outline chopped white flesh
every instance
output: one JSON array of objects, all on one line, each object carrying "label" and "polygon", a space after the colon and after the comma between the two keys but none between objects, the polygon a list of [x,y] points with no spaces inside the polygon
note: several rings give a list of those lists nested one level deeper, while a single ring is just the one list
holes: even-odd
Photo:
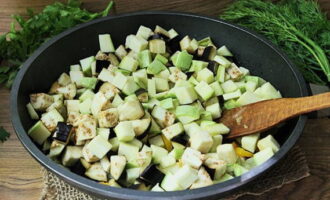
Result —
[{"label": "chopped white flesh", "polygon": [[257,133],[255,134],[244,136],[241,138],[241,142],[242,148],[246,149],[247,150],[252,153],[254,153],[256,149],[257,143],[260,135],[261,134]]},{"label": "chopped white flesh", "polygon": [[125,42],[126,47],[130,48],[132,50],[135,52],[139,52],[147,48],[148,44],[148,41],[142,37],[133,35],[128,35],[126,38],[126,44]]},{"label": "chopped white flesh", "polygon": [[185,165],[177,171],[174,175],[178,184],[183,188],[181,189],[186,189],[190,187],[198,178],[198,170],[195,169],[188,165]]},{"label": "chopped white flesh", "polygon": [[94,180],[101,181],[107,181],[107,175],[105,171],[103,169],[100,163],[98,162],[93,164],[87,169],[87,171],[85,173],[86,176]]},{"label": "chopped white flesh", "polygon": [[191,148],[195,149],[196,150],[202,152],[200,153],[205,153],[209,152],[212,146],[213,142],[213,140],[209,133],[200,129],[196,129],[198,130],[193,130],[194,132],[190,140],[191,144]]},{"label": "chopped white flesh", "polygon": [[66,73],[62,73],[58,79],[58,81],[59,85],[64,86],[65,86],[71,83],[71,81],[70,76]]},{"label": "chopped white flesh", "polygon": [[31,118],[31,119],[38,120],[39,119],[39,115],[38,114],[33,107],[31,103],[28,103],[26,106],[26,107]]},{"label": "chopped white flesh", "polygon": [[89,115],[82,115],[77,121],[78,126],[76,130],[76,137],[78,141],[91,139],[95,137],[96,135],[96,128],[97,124],[96,120],[93,116]]},{"label": "chopped white flesh", "polygon": [[65,99],[73,99],[76,95],[76,85],[73,83],[71,83],[67,85],[59,88],[57,88],[57,93],[62,94],[63,94]]},{"label": "chopped white flesh", "polygon": [[162,130],[162,132],[167,139],[170,140],[174,137],[180,134],[184,131],[184,129],[181,123],[179,122],[174,124],[170,126],[169,126]]},{"label": "chopped white flesh", "polygon": [[202,156],[201,152],[198,151],[194,149],[187,147],[189,148],[186,148],[182,156],[182,162],[185,164],[189,165],[194,168],[198,169],[202,164]]},{"label": "chopped white flesh", "polygon": [[182,190],[183,188],[179,185],[177,181],[176,176],[172,175],[174,174],[168,173],[167,173],[161,183],[161,187],[166,191],[173,191]]},{"label": "chopped white flesh", "polygon": [[100,163],[102,167],[105,172],[110,173],[110,169],[111,165],[108,157],[106,156],[104,156],[100,161]]},{"label": "chopped white flesh", "polygon": [[98,76],[98,79],[104,82],[108,82],[110,83],[114,80],[115,76],[115,73],[105,68],[104,67]]},{"label": "chopped white flesh", "polygon": [[114,129],[115,132],[119,141],[122,141],[127,142],[133,140],[133,139],[135,136],[135,134],[131,121],[122,121],[124,122],[119,122],[117,126]]},{"label": "chopped white flesh", "polygon": [[234,164],[237,160],[238,156],[237,156],[233,146],[232,144],[222,144],[217,147],[217,152],[220,159],[225,161],[229,164]]},{"label": "chopped white flesh", "polygon": [[104,94],[104,96],[108,99],[113,99],[115,95],[119,93],[119,91],[115,86],[108,82],[104,82],[106,83],[103,83],[99,90],[99,92],[105,93]]},{"label": "chopped white flesh", "polygon": [[62,143],[55,140],[52,141],[54,142],[52,142],[50,147],[50,151],[48,155],[48,157],[53,158],[61,154],[65,147],[65,144]]},{"label": "chopped white flesh", "polygon": [[204,167],[203,168],[202,166],[198,172],[198,179],[191,185],[190,189],[192,189],[204,187],[208,186],[213,184],[213,182],[210,176],[207,171],[206,171]]},{"label": "chopped white flesh", "polygon": [[228,67],[227,71],[230,76],[233,80],[237,80],[241,78],[244,75],[239,68],[235,63],[230,63],[232,64]]},{"label": "chopped white flesh", "polygon": [[126,158],[123,156],[111,156],[110,159],[110,165],[111,165],[110,169],[110,173],[112,177],[116,180],[118,180],[120,176],[124,170],[126,163]]},{"label": "chopped white flesh", "polygon": [[100,159],[104,157],[109,150],[110,150],[112,146],[105,138],[100,135],[98,135],[90,141],[87,145],[86,147],[90,153],[94,155],[98,158]]},{"label": "chopped white flesh", "polygon": [[114,127],[118,124],[119,118],[119,114],[117,108],[111,108],[104,111],[99,112],[97,117],[98,119],[99,127],[104,128],[110,128]]},{"label": "chopped white flesh", "polygon": [[108,101],[104,94],[105,93],[99,92],[95,94],[92,101],[90,109],[91,109],[91,113],[95,116],[98,116],[98,114],[102,109],[107,102]]},{"label": "chopped white flesh", "polygon": [[54,102],[54,98],[51,96],[47,94],[43,93],[38,93],[34,94],[31,94],[30,97],[30,102],[34,109],[38,111],[44,111]]},{"label": "chopped white flesh", "polygon": [[62,158],[62,164],[65,166],[73,166],[82,156],[82,147],[76,146],[67,146],[64,152],[64,154]]},{"label": "chopped white flesh", "polygon": [[279,150],[280,146],[273,136],[272,135],[268,135],[268,136],[258,141],[257,145],[259,150],[263,150],[270,147],[275,153]]},{"label": "chopped white flesh", "polygon": [[151,37],[152,32],[153,31],[149,28],[142,25],[141,25],[138,30],[136,34],[136,36],[139,36],[145,39],[146,41],[149,37],[150,35]]},{"label": "chopped white flesh", "polygon": [[118,106],[119,118],[120,121],[129,120],[134,120],[139,119],[144,115],[144,111],[142,107],[140,102],[138,101],[128,101]]},{"label": "chopped white flesh", "polygon": [[55,130],[58,122],[64,122],[64,119],[59,112],[55,109],[52,110],[46,113],[42,114],[41,119],[41,120],[48,130],[51,131],[51,132]]},{"label": "chopped white flesh", "polygon": [[141,135],[149,128],[151,121],[150,117],[149,119],[131,120],[134,131],[136,135],[137,136]]},{"label": "chopped white flesh", "polygon": [[101,51],[106,53],[113,52],[115,51],[112,41],[110,34],[100,34],[99,37],[99,41],[100,49]]},{"label": "chopped white flesh", "polygon": [[168,151],[165,149],[164,148],[153,145],[151,145],[152,153],[153,162],[156,164],[160,163],[163,157],[166,157],[168,155]]}]

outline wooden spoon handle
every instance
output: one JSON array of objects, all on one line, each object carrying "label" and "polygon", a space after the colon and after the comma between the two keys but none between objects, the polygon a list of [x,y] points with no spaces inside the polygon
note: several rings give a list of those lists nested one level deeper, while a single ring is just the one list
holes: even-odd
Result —
[{"label": "wooden spoon handle", "polygon": [[249,134],[267,130],[268,129],[273,127],[281,122],[299,115],[329,107],[330,107],[330,92],[319,94],[319,95],[297,98],[283,98],[263,101],[229,110],[224,112],[224,114],[220,121],[221,122],[228,126],[231,130],[227,138],[232,138],[240,136],[249,135]]},{"label": "wooden spoon handle", "polygon": [[287,117],[294,117],[303,114],[322,109],[329,107],[330,107],[330,92],[326,92],[328,93],[324,93],[312,96],[305,97],[299,98],[287,98],[288,102],[287,109],[283,109],[287,115]]}]

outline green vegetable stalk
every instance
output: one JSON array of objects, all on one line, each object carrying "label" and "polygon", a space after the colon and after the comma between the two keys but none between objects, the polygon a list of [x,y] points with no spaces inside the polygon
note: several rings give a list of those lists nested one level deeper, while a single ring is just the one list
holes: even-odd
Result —
[{"label": "green vegetable stalk", "polygon": [[113,4],[112,0],[103,11],[99,13],[93,13],[80,8],[81,4],[79,0],[69,0],[67,4],[56,2],[53,4],[46,6],[42,12],[38,14],[34,14],[32,10],[28,9],[29,20],[25,20],[22,16],[16,15],[12,16],[22,29],[17,30],[15,27],[15,22],[12,22],[10,31],[0,37],[0,65],[2,60],[4,64],[0,68],[0,84],[4,83],[9,87],[10,87],[22,63],[44,42],[51,37],[60,33],[65,30],[78,24],[82,23],[101,17],[108,15],[109,12]]},{"label": "green vegetable stalk", "polygon": [[330,67],[329,63],[330,53],[330,23],[327,19],[326,15],[320,11],[319,5],[315,2],[310,0],[282,0],[276,3],[268,1],[256,0],[238,0],[228,7],[220,17],[221,18],[254,30],[264,35],[274,43],[284,50],[293,62],[297,65],[307,81],[313,83],[321,85],[330,85]]}]

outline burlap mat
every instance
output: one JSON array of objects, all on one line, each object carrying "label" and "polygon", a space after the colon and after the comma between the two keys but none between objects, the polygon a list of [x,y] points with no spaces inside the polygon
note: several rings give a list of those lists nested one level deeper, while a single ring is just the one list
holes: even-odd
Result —
[{"label": "burlap mat", "polygon": [[[304,155],[299,146],[295,146],[287,155],[284,159],[280,161],[277,165],[268,172],[252,182],[246,187],[245,187],[234,194],[221,200],[234,200],[245,195],[260,195],[264,193],[274,189],[279,188],[284,185],[301,179],[310,175],[308,166]],[[44,186],[41,198],[41,200],[54,200],[52,199],[61,200],[96,200],[96,198],[86,194],[73,187],[61,180],[55,175],[48,171],[43,168],[44,178]]]}]

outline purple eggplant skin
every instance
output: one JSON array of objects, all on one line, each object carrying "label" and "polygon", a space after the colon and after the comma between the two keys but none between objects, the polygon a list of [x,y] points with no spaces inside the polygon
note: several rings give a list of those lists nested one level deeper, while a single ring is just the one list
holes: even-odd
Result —
[{"label": "purple eggplant skin", "polygon": [[66,122],[58,122],[57,125],[56,129],[52,137],[52,139],[62,142],[67,144],[69,141],[73,128],[73,126],[65,123]]},{"label": "purple eggplant skin", "polygon": [[162,172],[158,170],[155,164],[151,164],[143,171],[138,179],[140,181],[146,184],[147,185],[154,185],[158,183],[163,180],[164,176],[166,175],[162,173]]}]

